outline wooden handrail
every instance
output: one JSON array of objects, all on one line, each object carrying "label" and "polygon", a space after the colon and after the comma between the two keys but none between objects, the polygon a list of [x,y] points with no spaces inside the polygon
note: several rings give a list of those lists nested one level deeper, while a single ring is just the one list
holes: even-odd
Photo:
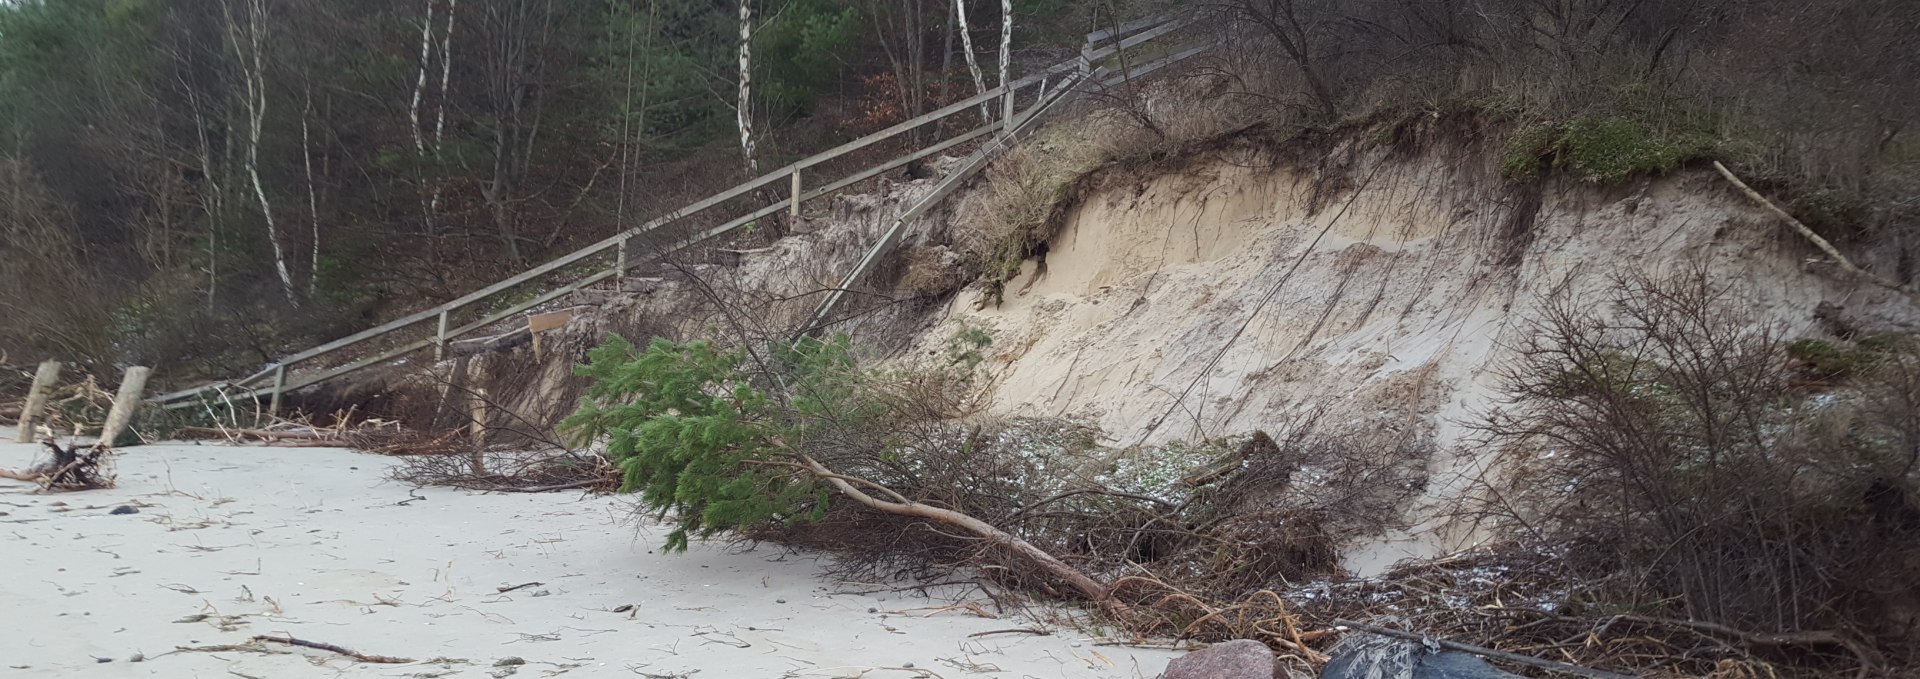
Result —
[{"label": "wooden handrail", "polygon": [[[256,395],[264,385],[254,384],[272,376],[275,403],[279,394],[322,382],[423,348],[435,346],[595,282],[624,273],[620,269],[628,265],[623,244],[781,180],[796,182],[800,172],[965,111],[1060,74],[1077,70],[1084,63],[1100,60],[1190,25],[1192,18],[1158,18],[1132,22],[1088,35],[1088,48],[1075,58],[792,163],[665,214],[450,301],[283,357],[259,372],[237,381],[213,383],[160,395],[151,400],[170,409],[190,406],[197,402],[193,397],[212,389],[231,386]],[[433,338],[408,344],[317,373],[289,379],[285,372],[290,366],[443,316],[609,250],[622,251],[612,268],[602,270],[471,323],[437,332]],[[1057,100],[1068,88],[1062,87],[1053,92],[1039,92],[1033,108],[1016,120],[995,121],[756,210],[674,242],[659,253],[663,256],[725,233],[756,220],[872,178],[887,171],[996,132],[1009,131],[1036,118],[1046,104]],[[945,180],[935,192],[942,197],[958,184]],[[1095,44],[1109,41],[1114,44],[1093,50]],[[1183,58],[1198,50],[1190,50],[1177,56]]]}]

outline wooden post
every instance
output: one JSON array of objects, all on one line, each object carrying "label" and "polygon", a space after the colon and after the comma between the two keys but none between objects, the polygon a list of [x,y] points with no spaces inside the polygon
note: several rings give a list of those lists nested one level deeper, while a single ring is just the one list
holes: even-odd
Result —
[{"label": "wooden post", "polygon": [[270,417],[276,417],[281,407],[283,389],[285,382],[286,368],[285,364],[278,364],[275,369],[272,391],[268,413]]},{"label": "wooden post", "polygon": [[443,359],[447,341],[448,324],[449,320],[448,310],[442,309],[438,315],[438,327],[436,335],[434,355],[436,363]]},{"label": "wooden post", "polygon": [[18,422],[17,443],[30,443],[34,440],[33,419],[44,406],[48,398],[48,393],[57,381],[62,365],[59,361],[47,360],[39,365]]},{"label": "wooden post", "polygon": [[1011,133],[1014,124],[1015,98],[1016,86],[1008,85],[1002,94],[1002,128],[1007,134]]},{"label": "wooden post", "polygon": [[802,182],[801,177],[801,171],[796,167],[791,176],[791,185],[790,216],[791,220],[797,221],[800,215]]},{"label": "wooden post", "polygon": [[131,421],[135,412],[141,404],[145,386],[151,370],[149,367],[135,366],[126,370],[114,401],[99,436],[99,444],[111,447],[121,432]]},{"label": "wooden post", "polygon": [[470,392],[470,431],[473,449],[470,455],[470,472],[477,477],[487,476],[485,465],[485,438],[487,423],[487,410],[486,391],[482,389],[475,389]]},{"label": "wooden post", "polygon": [[619,279],[624,277],[628,269],[628,245],[629,239],[623,238],[616,244],[616,261],[615,270],[616,288]]}]

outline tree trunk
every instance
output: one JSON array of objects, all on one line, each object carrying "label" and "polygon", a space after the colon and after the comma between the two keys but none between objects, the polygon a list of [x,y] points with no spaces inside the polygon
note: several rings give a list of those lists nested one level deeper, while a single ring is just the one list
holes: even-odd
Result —
[{"label": "tree trunk", "polygon": [[1002,26],[999,56],[999,82],[1002,89],[1003,109],[1003,119],[1008,126],[1008,133],[1011,133],[1011,121],[1013,109],[1013,93],[1007,89],[1010,82],[1011,45],[1013,26],[1013,11],[1012,0],[1002,0]]},{"label": "tree trunk", "polygon": [[262,214],[276,272],[289,304],[297,308],[300,300],[288,266],[281,236],[274,219],[272,207],[259,174],[259,148],[267,107],[267,95],[264,75],[265,9],[264,0],[248,0],[248,17],[244,28],[234,18],[230,5],[224,4],[229,35],[233,43],[245,86],[246,107],[249,126],[244,165]]},{"label": "tree trunk", "polygon": [[868,507],[891,514],[925,518],[966,530],[994,544],[1010,549],[1071,586],[1115,618],[1124,617],[1128,607],[1113,596],[1109,588],[1029,542],[978,519],[960,512],[909,501],[889,491],[897,500],[893,501],[879,499],[863,491],[846,477],[836,474],[810,457],[800,456],[803,463],[814,476],[826,481],[841,493]]},{"label": "tree trunk", "polygon": [[754,176],[758,174],[751,119],[751,57],[752,13],[751,0],[741,0],[739,6],[739,71],[736,116],[741,146],[749,174]]},{"label": "tree trunk", "polygon": [[[979,65],[969,33],[964,0],[954,0],[955,19],[961,40],[964,59],[976,89],[976,94],[986,94],[983,72]],[[992,122],[993,118],[989,102],[981,102],[980,107],[983,124]]]},{"label": "tree trunk", "polygon": [[306,91],[301,120],[301,136],[302,156],[306,179],[311,225],[311,253],[307,293],[308,298],[317,296],[317,284],[320,267],[321,237],[320,219],[317,207],[317,198],[311,153],[311,146],[309,132],[309,120],[312,108],[310,86]]}]

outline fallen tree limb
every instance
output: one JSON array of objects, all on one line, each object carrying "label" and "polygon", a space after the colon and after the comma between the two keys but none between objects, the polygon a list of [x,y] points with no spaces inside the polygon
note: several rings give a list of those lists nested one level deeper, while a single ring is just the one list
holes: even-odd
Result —
[{"label": "fallen tree limb", "polygon": [[1633,676],[1594,669],[1456,642],[1430,638],[1420,634],[1359,623],[1342,619],[1335,619],[1335,625],[1375,634],[1426,643],[1430,642],[1446,649],[1517,663],[1550,671],[1598,679],[1637,679]]},{"label": "fallen tree limb", "polygon": [[345,441],[317,439],[309,440],[294,439],[290,440],[273,440],[263,441],[262,445],[270,447],[301,447],[324,448],[346,448],[350,447]]},{"label": "fallen tree limb", "polygon": [[1877,285],[1912,296],[1916,293],[1909,287],[1874,274],[1857,266],[1831,243],[1772,201],[1745,183],[1719,161],[1714,161],[1713,167],[1737,189],[1749,198],[1784,220],[1788,225],[1832,259],[1841,269]]},{"label": "fallen tree limb", "polygon": [[476,489],[491,492],[535,493],[591,487],[600,484],[603,480],[596,478],[558,484],[530,487],[501,486],[492,488]]},{"label": "fallen tree limb", "polygon": [[886,513],[924,518],[964,529],[991,543],[1010,549],[1039,566],[1053,576],[1069,584],[1116,619],[1126,619],[1127,607],[1114,596],[1111,590],[1081,571],[1061,561],[1057,557],[1018,537],[964,513],[905,500],[891,501],[879,499],[861,490],[855,483],[871,486],[896,498],[901,498],[898,494],[870,482],[836,474],[811,457],[798,455],[805,467],[817,477],[826,481],[841,493],[861,504]]},{"label": "fallen tree limb", "polygon": [[307,640],[298,639],[291,636],[256,635],[252,637],[252,641],[272,642],[327,651],[350,657],[363,662],[382,664],[397,664],[412,663],[412,659],[387,656],[371,655],[358,652],[336,645]]},{"label": "fallen tree limb", "polygon": [[1623,614],[1610,617],[1608,625],[1617,620],[1652,626],[1665,626],[1690,630],[1705,635],[1734,641],[1744,646],[1785,647],[1828,646],[1844,648],[1859,661],[1861,677],[1884,664],[1884,659],[1865,643],[1839,632],[1823,630],[1814,630],[1791,632],[1750,632],[1711,622],[1649,617]]},{"label": "fallen tree limb", "polygon": [[1004,634],[1027,634],[1039,636],[1050,636],[1054,633],[1048,630],[1037,628],[1014,628],[1010,629],[995,630],[975,633],[968,635],[969,638],[974,638],[993,635]]},{"label": "fallen tree limb", "polygon": [[181,427],[177,431],[183,434],[191,434],[215,436],[223,438],[248,437],[273,440],[286,439],[316,439],[337,437],[334,432],[310,431],[286,431],[259,429],[227,429],[204,427]]}]

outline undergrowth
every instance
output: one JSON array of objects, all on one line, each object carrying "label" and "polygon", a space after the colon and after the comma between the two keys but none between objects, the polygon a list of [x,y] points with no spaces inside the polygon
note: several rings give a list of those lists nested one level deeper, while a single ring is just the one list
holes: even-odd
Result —
[{"label": "undergrowth", "polygon": [[1545,170],[1563,170],[1583,181],[1613,185],[1636,176],[1665,174],[1690,161],[1711,157],[1721,146],[1720,139],[1702,129],[1667,133],[1655,130],[1645,121],[1621,115],[1583,115],[1564,122],[1534,124],[1521,127],[1506,141],[1501,164],[1503,173],[1509,180],[1524,181],[1535,179]]}]

